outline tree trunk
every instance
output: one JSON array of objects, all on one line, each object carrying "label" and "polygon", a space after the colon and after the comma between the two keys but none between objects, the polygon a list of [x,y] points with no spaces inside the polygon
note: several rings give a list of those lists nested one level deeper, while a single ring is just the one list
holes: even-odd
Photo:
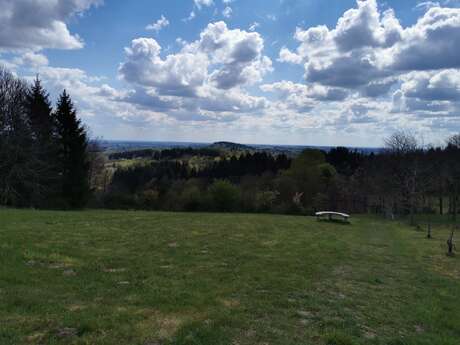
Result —
[{"label": "tree trunk", "polygon": [[453,238],[454,234],[454,230],[452,230],[451,234],[448,240],[447,241],[448,251],[447,255],[449,256],[453,256],[454,255],[453,251],[454,247]]},{"label": "tree trunk", "polygon": [[410,196],[409,203],[410,203],[409,207],[410,217],[410,225],[413,226],[415,225],[415,221],[414,212],[415,214],[414,205],[414,200],[413,196]]},{"label": "tree trunk", "polygon": [[439,212],[441,216],[442,216],[444,212],[443,209],[443,197],[441,197],[443,196],[439,197]]},{"label": "tree trunk", "polygon": [[457,219],[457,195],[455,194],[452,198],[452,216],[454,223]]}]

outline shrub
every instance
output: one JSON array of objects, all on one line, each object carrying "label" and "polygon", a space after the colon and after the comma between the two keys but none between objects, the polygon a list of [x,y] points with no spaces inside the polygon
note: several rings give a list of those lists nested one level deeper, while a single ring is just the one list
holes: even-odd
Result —
[{"label": "shrub", "polygon": [[279,195],[279,192],[275,191],[261,191],[263,192],[258,192],[256,195],[256,206],[257,210],[262,211],[268,211],[272,210],[273,206],[275,203]]},{"label": "shrub", "polygon": [[200,190],[197,186],[187,186],[182,192],[180,198],[180,202],[184,211],[197,211],[201,209],[203,205],[203,199],[202,194]]},{"label": "shrub", "polygon": [[140,193],[138,201],[141,207],[146,209],[153,210],[158,208],[159,202],[159,192],[156,190],[149,189]]},{"label": "shrub", "polygon": [[139,207],[139,205],[137,199],[135,195],[120,193],[108,193],[104,198],[104,205],[106,208],[115,209],[135,209]]},{"label": "shrub", "polygon": [[211,196],[214,208],[217,211],[233,211],[237,210],[239,204],[240,196],[239,189],[228,181],[224,180],[216,180],[209,188],[209,192]]}]

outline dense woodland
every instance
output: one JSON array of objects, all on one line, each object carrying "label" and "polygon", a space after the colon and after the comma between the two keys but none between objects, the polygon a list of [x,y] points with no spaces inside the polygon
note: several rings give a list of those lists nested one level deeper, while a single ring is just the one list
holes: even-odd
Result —
[{"label": "dense woodland", "polygon": [[0,72],[0,204],[6,206],[44,208],[71,208],[94,207],[185,211],[265,212],[299,214],[311,214],[318,210],[335,210],[353,213],[371,212],[393,217],[404,215],[413,219],[417,213],[436,213],[456,217],[459,208],[460,178],[460,134],[447,138],[443,147],[428,147],[420,145],[413,133],[397,132],[385,140],[385,150],[378,154],[371,154],[339,147],[326,152],[310,148],[295,156],[247,149],[243,146],[226,150],[222,147],[182,148],[159,150],[150,149],[107,153],[102,152],[94,142],[90,142],[85,127],[78,118],[74,105],[66,91],[61,94],[54,109],[38,78],[30,85],[2,68]]},{"label": "dense woodland", "polygon": [[165,159],[116,169],[104,197],[106,206],[115,207],[193,211],[241,211],[310,214],[318,210],[339,210],[354,213],[370,212],[392,217],[403,215],[413,216],[418,213],[430,213],[449,214],[455,217],[459,207],[458,203],[460,186],[460,135],[455,135],[448,139],[444,147],[421,147],[413,135],[399,131],[386,140],[386,149],[380,154],[367,154],[341,147],[326,152],[310,149],[293,158],[282,155],[272,155],[265,153],[223,153],[198,171],[187,162],[191,153],[173,160]]},{"label": "dense woodland", "polygon": [[6,206],[44,208],[80,208],[85,206],[90,197],[89,177],[90,165],[89,143],[86,130],[78,118],[72,101],[65,90],[61,94],[54,110],[48,95],[38,78],[30,85],[6,70],[0,68],[0,204]]}]

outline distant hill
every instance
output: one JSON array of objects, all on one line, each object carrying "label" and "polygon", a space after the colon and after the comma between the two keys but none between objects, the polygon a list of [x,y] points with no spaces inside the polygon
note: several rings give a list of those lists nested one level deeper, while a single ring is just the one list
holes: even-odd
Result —
[{"label": "distant hill", "polygon": [[[303,150],[307,148],[319,149],[328,152],[335,146],[322,146],[300,145],[269,145],[255,144],[247,145],[224,141],[216,142],[212,144],[208,143],[190,142],[162,142],[140,141],[118,141],[106,141],[98,142],[104,151],[109,153],[130,151],[134,150],[151,149],[162,150],[176,148],[209,148],[218,150],[235,151],[262,151],[281,154],[283,153],[289,156],[294,156],[298,154]],[[373,153],[377,154],[381,152],[382,148],[351,147],[347,148],[367,154]]]},{"label": "distant hill", "polygon": [[226,150],[238,151],[239,150],[254,150],[254,148],[250,146],[242,144],[230,142],[222,141],[220,142],[216,142],[210,145],[209,148],[215,149]]}]

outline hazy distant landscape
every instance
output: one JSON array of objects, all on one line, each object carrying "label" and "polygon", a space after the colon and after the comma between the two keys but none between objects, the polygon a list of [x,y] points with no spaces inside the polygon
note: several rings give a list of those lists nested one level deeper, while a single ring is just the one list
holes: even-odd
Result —
[{"label": "hazy distant landscape", "polygon": [[[111,152],[125,151],[143,149],[160,149],[181,148],[185,148],[189,147],[194,148],[201,148],[211,146],[216,143],[203,143],[181,142],[159,142],[151,141],[153,142],[145,141],[122,141],[110,140],[112,141],[100,140],[100,146],[105,150]],[[326,152],[331,150],[334,146],[318,146],[296,145],[272,145],[250,144],[238,144],[246,146],[249,149],[254,149],[264,151],[276,152],[295,155],[308,148],[321,150]],[[383,148],[350,147],[349,149],[365,153],[379,153]],[[233,144],[229,142],[222,142],[224,143]]]}]

